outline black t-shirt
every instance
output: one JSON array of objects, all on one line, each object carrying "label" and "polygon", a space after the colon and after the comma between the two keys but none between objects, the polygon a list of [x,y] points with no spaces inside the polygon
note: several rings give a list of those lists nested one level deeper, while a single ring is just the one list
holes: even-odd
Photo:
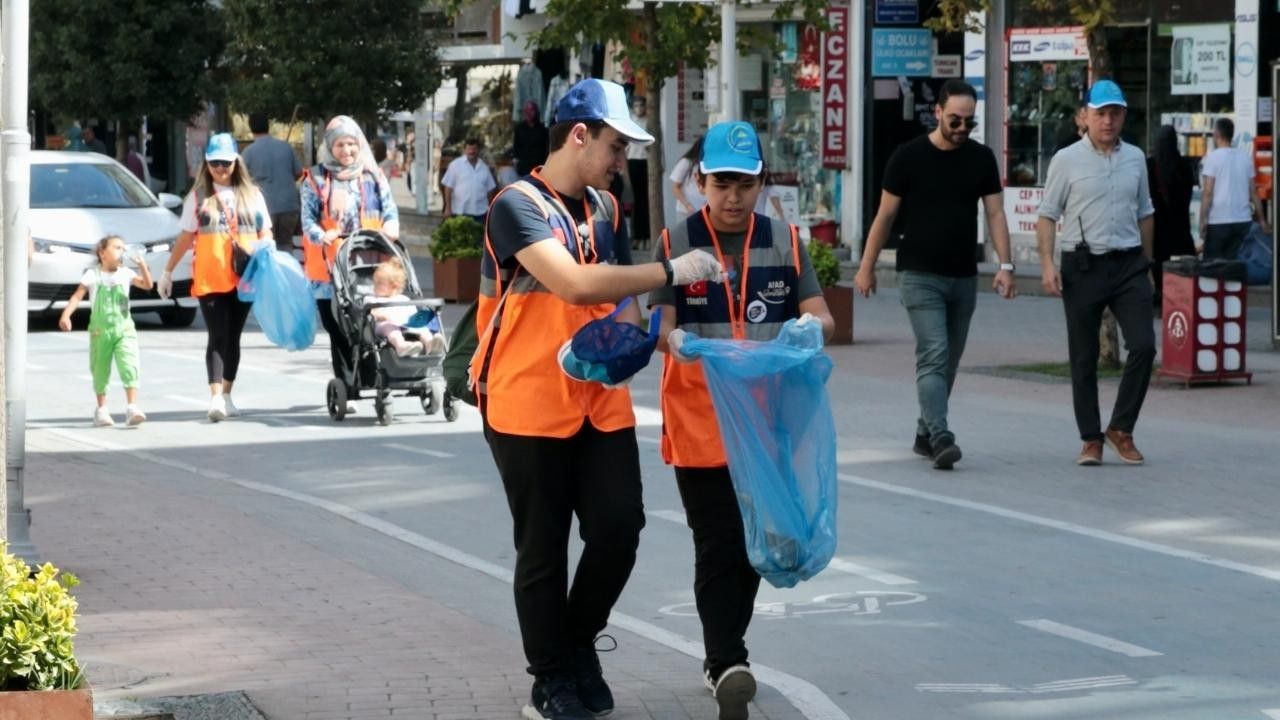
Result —
[{"label": "black t-shirt", "polygon": [[994,154],[988,147],[971,140],[950,151],[939,150],[925,134],[900,146],[892,155],[886,168],[883,183],[884,190],[903,199],[898,214],[898,225],[903,231],[903,238],[897,252],[897,269],[927,272],[952,277],[976,276],[977,202],[982,197],[1001,192],[1002,186]]},{"label": "black t-shirt", "polygon": [[[543,217],[541,210],[524,193],[509,189],[497,198],[489,212],[487,228],[490,241],[502,267],[510,269],[517,265],[515,255],[527,246],[552,237],[547,219]],[[632,265],[631,249],[625,223],[618,220],[615,242],[611,255],[620,265]],[[566,207],[576,223],[582,224],[586,219],[586,207],[582,199],[561,195]],[[602,212],[612,212],[612,203],[604,193],[600,193],[601,206],[593,211],[593,220],[600,221]],[[554,210],[554,203],[548,202],[549,207]]]}]

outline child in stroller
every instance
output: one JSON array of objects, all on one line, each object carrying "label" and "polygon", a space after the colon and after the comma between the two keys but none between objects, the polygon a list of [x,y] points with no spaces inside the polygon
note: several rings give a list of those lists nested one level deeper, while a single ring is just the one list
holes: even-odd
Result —
[{"label": "child in stroller", "polygon": [[[428,311],[424,312],[411,305],[393,305],[389,307],[376,307],[380,304],[409,302],[409,298],[403,294],[406,280],[405,268],[399,258],[394,257],[377,265],[373,275],[374,297],[366,298],[365,304],[376,323],[375,334],[389,343],[398,357],[412,357],[423,353],[440,354],[446,349],[443,335],[432,331],[429,324],[435,316]],[[419,338],[410,339],[407,334]],[[421,318],[425,323],[416,322]]]}]

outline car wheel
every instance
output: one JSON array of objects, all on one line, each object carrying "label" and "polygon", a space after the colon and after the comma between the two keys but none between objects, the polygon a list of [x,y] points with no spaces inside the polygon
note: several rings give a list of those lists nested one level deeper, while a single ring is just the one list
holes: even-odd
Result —
[{"label": "car wheel", "polygon": [[197,313],[197,308],[179,307],[158,312],[163,325],[169,327],[187,327],[193,324]]}]

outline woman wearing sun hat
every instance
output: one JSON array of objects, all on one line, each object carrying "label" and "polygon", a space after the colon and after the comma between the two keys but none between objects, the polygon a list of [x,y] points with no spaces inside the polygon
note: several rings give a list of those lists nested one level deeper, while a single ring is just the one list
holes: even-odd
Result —
[{"label": "woman wearing sun hat", "polygon": [[197,298],[207,328],[206,367],[211,399],[207,417],[214,423],[239,413],[230,397],[240,359],[240,339],[251,305],[239,300],[236,288],[239,278],[234,269],[234,243],[250,254],[261,240],[272,238],[270,217],[265,200],[245,167],[234,139],[228,132],[210,136],[193,188],[185,199],[180,221],[180,233],[158,285],[159,296],[166,299],[173,293],[172,271],[188,250],[193,247],[191,295]]}]

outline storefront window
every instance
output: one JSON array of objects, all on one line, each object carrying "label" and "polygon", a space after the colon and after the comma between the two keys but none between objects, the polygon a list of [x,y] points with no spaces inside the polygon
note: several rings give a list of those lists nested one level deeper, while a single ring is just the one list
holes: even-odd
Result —
[{"label": "storefront window", "polygon": [[1009,84],[1007,106],[1006,176],[1009,187],[1043,186],[1050,160],[1055,152],[1078,139],[1075,116],[1088,80],[1088,54],[1083,35],[1073,29],[1036,28],[1012,30],[1009,42]]}]

